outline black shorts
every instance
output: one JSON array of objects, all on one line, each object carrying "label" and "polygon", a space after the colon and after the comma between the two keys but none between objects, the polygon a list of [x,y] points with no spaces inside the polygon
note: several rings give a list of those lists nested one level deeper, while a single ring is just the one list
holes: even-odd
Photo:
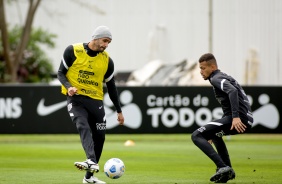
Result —
[{"label": "black shorts", "polygon": [[[232,121],[233,119],[231,115],[230,116],[226,116],[221,119],[215,120],[211,122],[210,122],[203,126],[197,129],[203,136],[204,137],[208,140],[212,139],[216,137],[221,137],[227,135],[232,135],[239,134],[235,128],[232,130],[230,130],[230,129],[232,125]],[[251,128],[252,120],[246,120],[241,118],[241,120],[247,127],[244,133],[247,133]]]}]

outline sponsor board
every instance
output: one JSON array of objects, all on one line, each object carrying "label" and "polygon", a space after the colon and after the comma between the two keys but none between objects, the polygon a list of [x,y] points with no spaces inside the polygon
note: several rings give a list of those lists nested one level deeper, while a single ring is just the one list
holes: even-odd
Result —
[{"label": "sponsor board", "polygon": [[[191,133],[196,129],[209,122],[222,117],[222,111],[220,106],[214,97],[212,87],[207,86],[203,87],[192,87],[119,87],[120,100],[125,120],[124,126],[119,126],[117,120],[115,109],[105,89],[104,106],[106,114],[106,127],[108,133]],[[60,93],[61,90],[60,86],[6,86],[0,86],[0,122],[1,126],[0,133],[75,133],[77,132],[67,112],[66,97]],[[282,92],[282,87],[244,87],[252,106],[254,121],[252,133],[282,133],[282,128],[280,121],[282,101],[277,94]]]}]

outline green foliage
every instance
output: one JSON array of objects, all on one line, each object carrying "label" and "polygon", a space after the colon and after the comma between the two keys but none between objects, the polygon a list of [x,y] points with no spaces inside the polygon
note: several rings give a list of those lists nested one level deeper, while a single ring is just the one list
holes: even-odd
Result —
[{"label": "green foliage", "polygon": [[[103,153],[100,162],[100,173],[95,175],[109,184],[174,184],[204,184],[211,183],[208,178],[215,173],[215,166],[191,141],[189,134],[178,134],[150,135],[146,134],[138,135],[107,135]],[[82,161],[86,159],[79,139],[79,135],[59,135],[0,135],[0,156],[1,172],[0,179],[1,183],[11,183],[24,184],[28,183],[55,184],[72,184],[81,183],[85,172],[79,171],[72,165],[76,161]],[[236,175],[236,179],[227,182],[231,184],[244,184],[248,183],[255,184],[279,183],[282,179],[281,173],[282,163],[282,135],[278,134],[269,135],[259,134],[247,134],[245,135],[237,135],[225,138],[226,142]],[[120,179],[114,180],[107,178],[103,172],[103,165],[111,157],[118,157],[124,161],[126,168],[125,173]],[[129,139],[135,141],[135,146],[129,147],[124,147],[124,142]]]},{"label": "green foliage", "polygon": [[[18,69],[18,81],[21,82],[33,83],[36,82],[47,82],[52,79],[53,67],[50,60],[47,56],[46,51],[42,48],[54,48],[55,44],[54,40],[57,36],[46,31],[41,28],[36,28],[31,31],[30,39],[22,57],[20,65]],[[17,46],[20,42],[22,31],[22,27],[18,26],[14,26],[9,32],[9,38],[10,48],[13,54],[18,54],[14,51],[16,51]],[[3,58],[3,49],[0,41],[0,81],[4,82],[7,77],[5,67],[5,62]]]}]

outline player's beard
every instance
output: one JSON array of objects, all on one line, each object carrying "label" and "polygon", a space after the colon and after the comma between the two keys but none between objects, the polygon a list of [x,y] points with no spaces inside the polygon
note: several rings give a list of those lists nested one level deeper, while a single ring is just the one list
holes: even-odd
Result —
[{"label": "player's beard", "polygon": [[107,48],[105,47],[100,46],[99,49],[101,52],[105,50]]}]

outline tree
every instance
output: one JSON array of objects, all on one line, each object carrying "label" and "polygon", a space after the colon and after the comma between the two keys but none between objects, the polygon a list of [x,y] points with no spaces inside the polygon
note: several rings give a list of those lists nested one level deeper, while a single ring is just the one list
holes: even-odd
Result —
[{"label": "tree", "polygon": [[[53,67],[46,54],[41,48],[43,45],[51,48],[55,48],[55,42],[52,40],[57,36],[49,33],[41,28],[34,28],[31,30],[30,37],[27,47],[24,50],[19,66],[17,70],[17,82],[49,82],[52,78],[51,76],[53,72]],[[9,42],[11,50],[15,50],[20,41],[23,29],[21,26],[15,25],[9,32]],[[3,63],[0,67],[0,72],[4,73],[6,68]],[[0,82],[5,82],[6,77],[2,74],[0,77]],[[1,43],[0,46],[0,65],[1,63],[1,49]]]},{"label": "tree", "polygon": [[11,44],[10,46],[9,38],[10,38],[7,26],[6,21],[5,15],[4,0],[0,0],[0,22],[1,36],[1,40],[3,51],[3,59],[5,62],[5,73],[7,74],[8,78],[5,79],[9,82],[17,82],[17,74],[21,66],[21,63],[23,59],[23,55],[25,50],[27,49],[28,43],[29,43],[32,30],[32,25],[33,21],[36,11],[40,4],[41,0],[29,0],[29,7],[26,18],[25,23],[22,28],[22,30],[19,41],[16,45],[14,49],[11,49]]}]

